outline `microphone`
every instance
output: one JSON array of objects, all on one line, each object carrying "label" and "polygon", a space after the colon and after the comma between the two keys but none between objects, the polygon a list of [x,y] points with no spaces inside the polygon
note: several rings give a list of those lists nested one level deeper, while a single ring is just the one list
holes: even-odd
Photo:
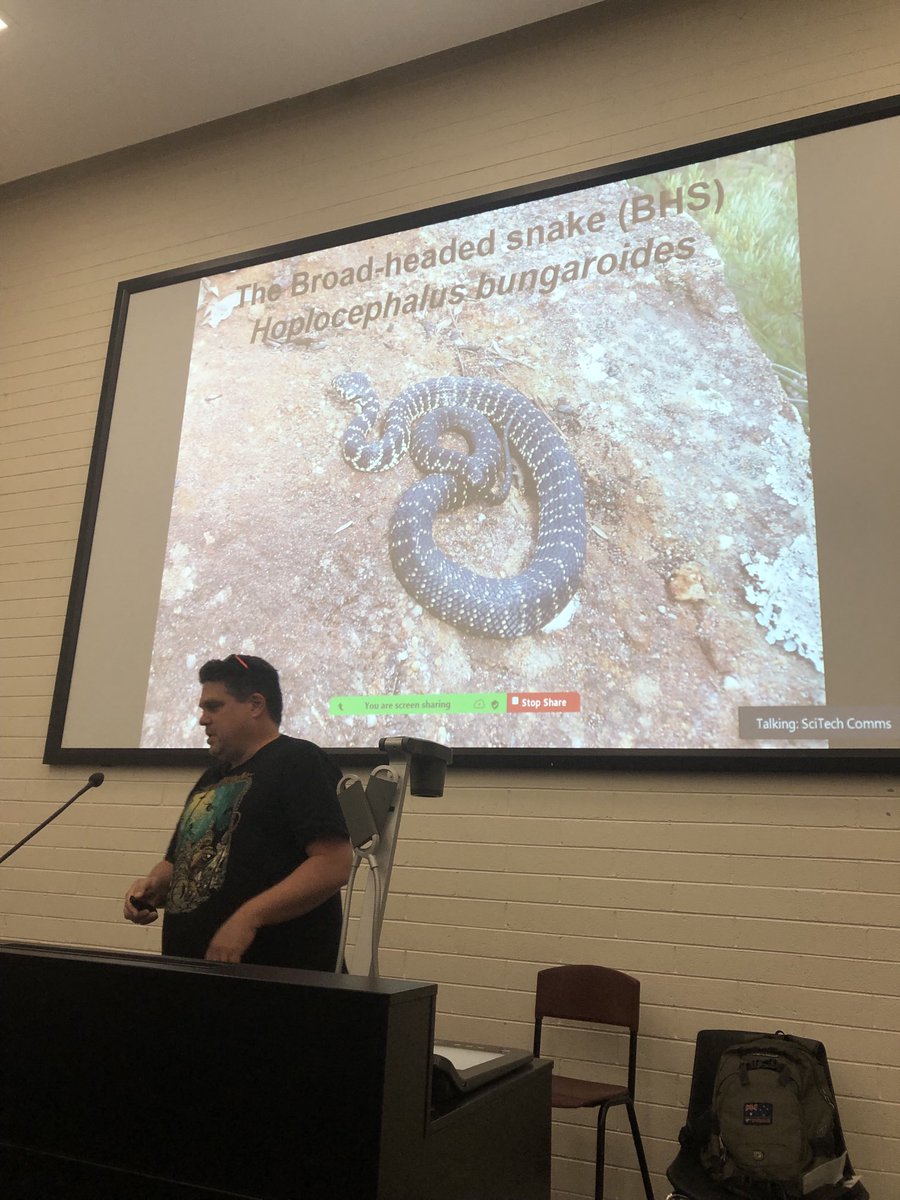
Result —
[{"label": "microphone", "polygon": [[104,781],[105,777],[103,773],[98,771],[91,774],[86,784],[82,787],[67,801],[59,808],[1,856],[0,857],[0,865],[29,841],[46,826],[54,820],[82,795],[92,788],[99,787]]}]

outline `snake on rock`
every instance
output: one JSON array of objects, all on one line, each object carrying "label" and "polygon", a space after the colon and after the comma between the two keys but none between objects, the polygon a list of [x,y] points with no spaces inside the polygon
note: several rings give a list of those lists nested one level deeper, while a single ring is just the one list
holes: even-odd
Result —
[{"label": "snake on rock", "polygon": [[[454,626],[477,633],[506,638],[527,635],[543,627],[567,605],[579,587],[586,555],[586,521],[584,492],[576,462],[555,425],[529,398],[504,384],[483,378],[447,377],[424,380],[405,389],[388,408],[380,438],[371,440],[380,407],[372,382],[363,372],[346,372],[334,379],[335,390],[360,408],[342,436],[343,457],[357,470],[368,472],[391,470],[407,451],[425,476],[403,494],[389,522],[389,548],[393,568],[403,586],[420,604]],[[536,544],[525,570],[513,577],[486,577],[452,560],[435,545],[432,528],[435,516],[476,500],[494,504],[504,501],[511,483],[510,449],[517,455],[533,484],[539,512]],[[463,436],[470,453],[440,445],[439,437],[450,430]]]}]

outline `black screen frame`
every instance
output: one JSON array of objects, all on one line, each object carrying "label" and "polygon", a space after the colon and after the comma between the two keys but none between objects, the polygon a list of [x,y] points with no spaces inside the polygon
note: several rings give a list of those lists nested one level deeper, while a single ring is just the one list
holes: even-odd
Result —
[{"label": "black screen frame", "polygon": [[[589,186],[615,182],[784,141],[794,140],[900,115],[900,96],[890,96],[568,175],[422,209],[122,281],[117,286],[80,526],[43,758],[50,765],[80,765],[200,767],[209,761],[204,749],[120,747],[75,747],[63,745],[73,670],[82,615],[130,299],[141,292],[238,269],[511,206],[524,202],[565,195]],[[470,747],[453,752],[456,768],[556,770],[812,772],[894,772],[900,760],[900,749],[558,749],[506,749]],[[377,750],[360,747],[328,750],[340,762],[363,766],[387,761]]]}]

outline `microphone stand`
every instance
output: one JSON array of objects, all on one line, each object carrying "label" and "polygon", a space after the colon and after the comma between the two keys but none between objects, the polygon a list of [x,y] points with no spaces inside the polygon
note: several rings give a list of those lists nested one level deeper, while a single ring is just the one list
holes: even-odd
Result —
[{"label": "microphone stand", "polygon": [[58,809],[7,851],[0,858],[0,865],[44,828],[53,821],[82,795],[88,790],[100,786],[104,781],[104,773],[95,771],[89,778],[88,782]]}]

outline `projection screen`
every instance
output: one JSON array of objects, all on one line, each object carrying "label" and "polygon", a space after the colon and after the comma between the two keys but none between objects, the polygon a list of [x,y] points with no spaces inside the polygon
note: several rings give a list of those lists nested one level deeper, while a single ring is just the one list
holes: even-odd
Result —
[{"label": "projection screen", "polygon": [[195,674],[205,659],[243,652],[263,655],[281,669],[289,729],[343,755],[364,754],[385,734],[410,734],[454,746],[457,763],[886,767],[900,750],[900,673],[893,617],[900,609],[897,539],[898,245],[894,198],[900,188],[900,104],[891,100],[552,182],[120,284],[45,760],[50,761],[187,761],[202,753]]}]

